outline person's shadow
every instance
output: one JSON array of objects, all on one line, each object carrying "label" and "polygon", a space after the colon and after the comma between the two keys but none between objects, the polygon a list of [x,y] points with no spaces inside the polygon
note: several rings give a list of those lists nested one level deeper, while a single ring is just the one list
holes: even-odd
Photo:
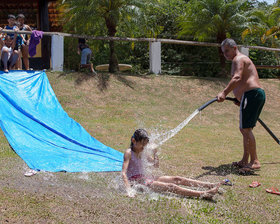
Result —
[{"label": "person's shadow", "polygon": [[217,167],[207,166],[203,166],[202,169],[206,171],[205,172],[197,176],[196,179],[200,178],[204,176],[210,176],[208,175],[219,176],[226,176],[230,174],[237,175],[242,175],[247,176],[251,175],[258,176],[260,175],[255,172],[256,171],[251,171],[243,172],[239,170],[241,169],[233,166],[231,165],[233,164],[222,164]]}]

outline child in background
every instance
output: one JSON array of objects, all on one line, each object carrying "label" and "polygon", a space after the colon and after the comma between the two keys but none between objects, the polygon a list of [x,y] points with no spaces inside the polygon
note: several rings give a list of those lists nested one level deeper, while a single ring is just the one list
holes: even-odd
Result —
[{"label": "child in background", "polygon": [[[1,62],[3,69],[4,67],[4,72],[9,72],[9,70],[11,70],[16,63],[18,59],[18,51],[14,50],[16,43],[16,38],[13,38],[12,40],[11,36],[7,35],[6,35],[3,42],[2,37],[0,41],[2,46],[3,46],[1,52]],[[16,28],[15,31],[18,31],[18,28]],[[17,36],[15,35],[14,35],[15,37]]]},{"label": "child in background", "polygon": [[[9,30],[14,30],[18,27],[15,25],[16,19],[16,17],[14,15],[10,14],[8,16],[7,22],[8,20],[8,25],[5,26],[4,29]],[[11,37],[12,40],[14,37],[14,33],[8,33],[7,35]]]},{"label": "child in background", "polygon": [[[147,186],[155,191],[160,192],[169,192],[177,194],[183,196],[196,197],[200,197],[210,199],[216,194],[221,183],[210,183],[186,178],[178,176],[162,176],[158,177],[145,175],[145,169],[142,158],[143,154],[144,147],[148,144],[149,138],[147,132],[143,129],[137,129],[131,138],[131,145],[129,149],[127,149],[124,155],[124,160],[122,170],[122,177],[125,185],[126,191],[129,197],[135,197],[135,192],[131,187],[134,183],[138,183]],[[199,191],[201,190],[193,190],[182,187],[180,185],[186,186],[207,188],[207,190]],[[153,161],[155,167],[159,166],[158,165],[158,160],[155,152],[153,158],[149,158],[149,161]]]},{"label": "child in background", "polygon": [[96,75],[97,74],[94,69],[92,63],[90,63],[91,55],[92,57],[92,52],[88,45],[86,44],[86,40],[83,38],[79,38],[78,41],[78,52],[79,56],[81,53],[81,59],[80,66],[83,68],[90,68],[90,71],[94,74]]},{"label": "child in background", "polygon": [[[29,40],[27,34],[21,34],[17,36],[17,43],[16,50],[20,51],[19,52],[19,55],[22,54],[23,61],[25,68],[25,70],[29,70],[29,60],[28,56],[29,44]],[[24,24],[25,20],[25,16],[23,14],[19,14],[17,17],[17,21],[18,27],[20,31],[31,31],[32,33],[32,29],[28,25]],[[22,69],[21,57],[19,57],[18,64],[18,68]]]}]

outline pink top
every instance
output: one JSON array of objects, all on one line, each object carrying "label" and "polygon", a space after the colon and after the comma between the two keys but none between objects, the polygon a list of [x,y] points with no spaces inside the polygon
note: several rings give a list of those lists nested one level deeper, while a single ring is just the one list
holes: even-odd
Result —
[{"label": "pink top", "polygon": [[141,158],[137,157],[134,151],[131,150],[131,159],[130,159],[127,171],[127,176],[129,180],[131,177],[140,176],[144,176],[143,170],[143,166],[142,163]]}]

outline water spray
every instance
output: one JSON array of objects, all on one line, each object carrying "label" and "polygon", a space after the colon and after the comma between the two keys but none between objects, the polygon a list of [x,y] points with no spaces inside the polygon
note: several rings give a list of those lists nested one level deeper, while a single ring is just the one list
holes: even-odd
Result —
[{"label": "water spray", "polygon": [[[280,145],[280,140],[276,136],[268,127],[259,117],[258,120],[258,121],[265,129],[277,143],[278,144]],[[214,102],[218,101],[217,100],[217,98],[215,98],[211,100],[206,103],[199,108],[197,109],[200,111],[201,111]],[[230,97],[226,97],[226,100],[232,101],[236,103],[239,103],[239,101],[235,98]]]},{"label": "water spray", "polygon": [[[168,140],[178,133],[184,127],[200,112],[207,107],[213,103],[217,101],[217,98],[214,98],[207,102],[197,109],[188,117],[175,128],[155,138],[152,144],[151,143],[151,148],[155,148],[161,145]],[[275,135],[268,127],[259,117],[258,120],[258,121],[278,144],[280,145],[280,140]],[[226,100],[232,101],[236,103],[240,103],[239,102],[236,98],[226,97]]]}]

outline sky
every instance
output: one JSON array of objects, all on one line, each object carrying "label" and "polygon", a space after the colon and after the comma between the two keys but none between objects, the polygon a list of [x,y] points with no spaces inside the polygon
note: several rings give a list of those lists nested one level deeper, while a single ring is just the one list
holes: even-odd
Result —
[{"label": "sky", "polygon": [[276,0],[263,0],[269,4],[273,4],[275,1]]}]

